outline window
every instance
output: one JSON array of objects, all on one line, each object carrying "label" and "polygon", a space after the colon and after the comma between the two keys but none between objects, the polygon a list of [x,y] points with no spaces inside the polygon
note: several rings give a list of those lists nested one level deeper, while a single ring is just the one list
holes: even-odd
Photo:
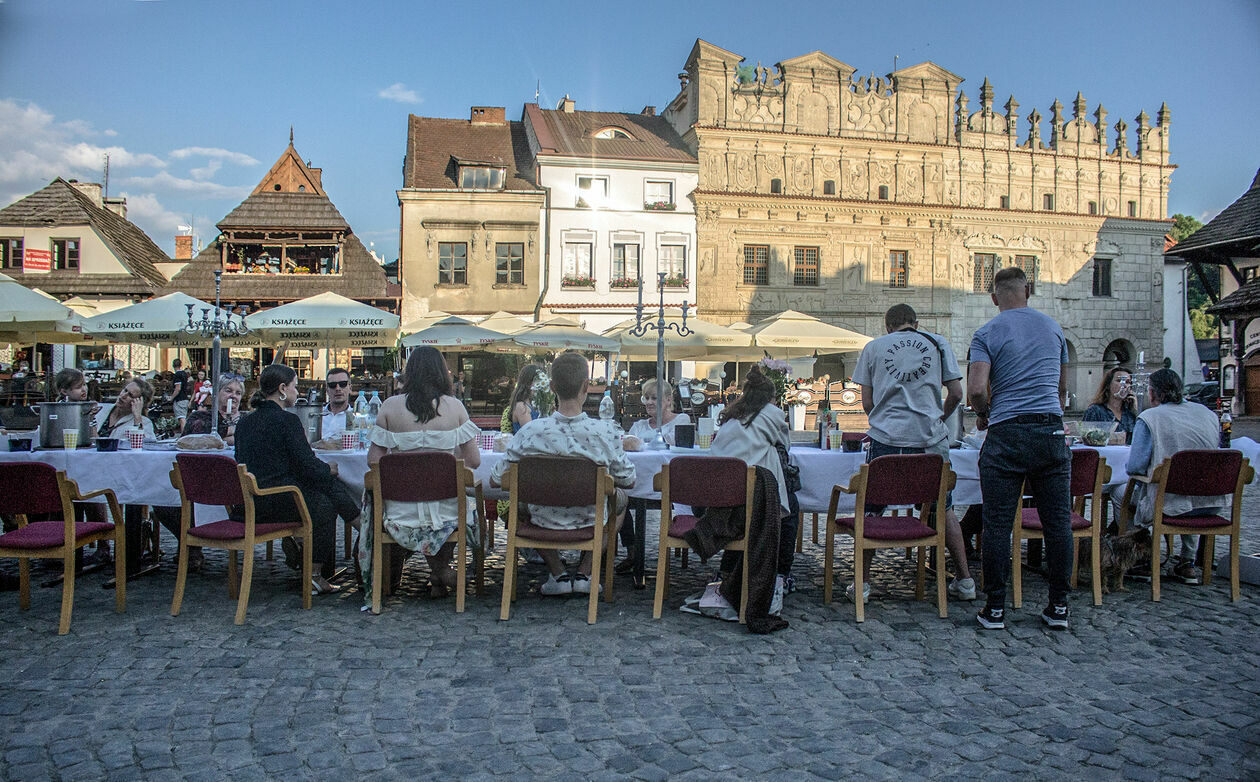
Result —
[{"label": "window", "polygon": [[603,206],[607,198],[608,190],[608,177],[578,176],[577,181],[578,192],[576,202],[577,207],[592,208]]},{"label": "window", "polygon": [[78,269],[80,258],[80,245],[78,239],[53,239],[53,269],[60,270]]},{"label": "window", "polygon": [[823,185],[823,195],[835,195],[835,180],[824,180]]},{"label": "window", "polygon": [[[640,245],[627,243],[613,244],[613,265],[612,272],[613,282],[631,280],[636,288],[640,277]],[[626,287],[631,287],[627,283]]]},{"label": "window", "polygon": [[1043,209],[1047,211],[1053,211],[1055,207],[1054,202],[1054,195],[1051,193],[1045,193],[1043,196]]},{"label": "window", "polygon": [[1242,276],[1243,284],[1255,279],[1260,271],[1260,267],[1251,266],[1253,267],[1248,267],[1239,269]]},{"label": "window", "polygon": [[594,135],[595,138],[604,139],[632,139],[631,135],[622,128],[614,127],[608,127],[597,131]]},{"label": "window", "polygon": [[772,178],[770,184],[770,193],[775,194],[782,194],[782,180],[777,178]]},{"label": "window", "polygon": [[9,269],[22,269],[23,244],[23,239],[19,238],[0,238],[0,268]]},{"label": "window", "polygon": [[1105,296],[1109,298],[1112,294],[1111,278],[1112,270],[1112,259],[1108,258],[1098,258],[1097,256],[1094,260],[1092,295],[1099,297]]},{"label": "window", "polygon": [[1093,215],[1098,215],[1098,205],[1096,201],[1088,201],[1088,214]]},{"label": "window", "polygon": [[1127,201],[1128,217],[1138,217],[1138,208],[1137,201],[1133,200]]},{"label": "window", "polygon": [[669,287],[685,287],[687,284],[686,245],[662,245],[659,249],[659,270],[666,273],[665,285]]},{"label": "window", "polygon": [[745,245],[743,249],[744,256],[743,277],[744,284],[764,285],[768,284],[768,265],[769,247],[765,245]]},{"label": "window", "polygon": [[878,196],[879,200],[889,200],[889,189],[887,185],[880,185],[878,191]]},{"label": "window", "polygon": [[1007,194],[1000,197],[1000,208],[1005,210],[1010,208],[1010,198]]},{"label": "window", "polygon": [[472,166],[461,166],[460,171],[460,189],[479,190],[499,190],[504,187],[505,169],[501,168]]},{"label": "window", "polygon": [[799,286],[817,286],[819,282],[819,247],[795,247],[794,254],[793,284]]},{"label": "window", "polygon": [[997,255],[992,253],[975,253],[974,258],[974,269],[973,292],[980,293],[988,293],[992,292],[995,270],[997,263]]},{"label": "window", "polygon": [[496,243],[496,284],[524,285],[524,274],[523,243]]},{"label": "window", "polygon": [[889,288],[904,288],[908,287],[908,252],[892,250],[889,254]]},{"label": "window", "polygon": [[675,206],[672,181],[654,180],[646,180],[645,185],[644,207],[649,210],[672,210]]},{"label": "window", "polygon": [[442,242],[439,246],[439,263],[438,284],[467,285],[467,244]]},{"label": "window", "polygon": [[562,268],[564,284],[575,285],[588,285],[593,284],[594,279],[592,263],[592,244],[583,242],[567,242],[564,246]]},{"label": "window", "polygon": [[1035,293],[1036,289],[1037,273],[1037,257],[1030,255],[1016,255],[1014,258],[1014,265],[1023,271],[1031,287],[1031,292]]}]

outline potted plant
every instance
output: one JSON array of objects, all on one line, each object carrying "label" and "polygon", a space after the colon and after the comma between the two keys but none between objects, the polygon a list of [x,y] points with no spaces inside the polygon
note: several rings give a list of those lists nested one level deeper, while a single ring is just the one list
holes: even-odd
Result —
[{"label": "potted plant", "polygon": [[677,274],[678,275],[666,276],[664,280],[664,287],[669,288],[686,288],[690,282],[685,275]]},{"label": "potted plant", "polygon": [[639,284],[638,278],[624,277],[612,279],[609,284],[610,288],[615,289],[630,289],[637,288]]},{"label": "potted plant", "polygon": [[562,287],[569,288],[593,288],[595,285],[595,280],[592,276],[576,275],[564,275],[562,278]]},{"label": "potted plant", "polygon": [[674,203],[670,201],[665,201],[649,201],[644,203],[644,209],[651,211],[674,211],[676,207]]}]

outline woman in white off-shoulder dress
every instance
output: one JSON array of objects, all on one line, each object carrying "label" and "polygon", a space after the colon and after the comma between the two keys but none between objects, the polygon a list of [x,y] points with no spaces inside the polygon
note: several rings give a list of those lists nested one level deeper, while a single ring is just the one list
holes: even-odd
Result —
[{"label": "woman in white off-shoulder dress", "polygon": [[[453,396],[450,373],[440,353],[432,347],[421,347],[412,351],[405,368],[401,393],[384,400],[370,436],[369,464],[374,465],[387,453],[419,450],[448,452],[463,460],[466,467],[473,470],[480,465],[480,454],[477,444],[479,429],[470,419],[462,403]],[[458,499],[424,502],[387,501],[383,510],[383,527],[404,548],[424,554],[430,567],[431,595],[444,596],[456,583],[456,576],[450,565],[454,549],[453,535],[457,527]],[[365,525],[357,554],[366,586],[371,584],[371,524]],[[470,506],[467,513],[469,545],[473,546],[478,527],[474,522],[476,509]],[[370,586],[365,591],[365,605],[371,603]]]}]

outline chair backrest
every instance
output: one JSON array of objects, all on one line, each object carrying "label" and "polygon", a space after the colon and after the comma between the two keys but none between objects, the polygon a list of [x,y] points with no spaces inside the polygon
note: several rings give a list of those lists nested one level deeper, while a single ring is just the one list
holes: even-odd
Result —
[{"label": "chair backrest", "polygon": [[547,456],[527,456],[516,465],[517,499],[530,504],[557,507],[578,507],[595,505],[599,496],[598,475],[600,467],[592,461],[580,458]]},{"label": "chair backrest", "polygon": [[938,498],[943,462],[943,458],[938,454],[896,454],[874,458],[869,465],[864,502],[869,505],[906,505],[936,502]]},{"label": "chair backrest", "polygon": [[1172,457],[1165,483],[1165,492],[1186,496],[1211,496],[1232,494],[1236,489],[1243,458],[1240,451],[1209,449],[1205,450],[1188,450],[1175,453]]},{"label": "chair backrest", "polygon": [[743,460],[729,457],[680,456],[671,460],[666,466],[669,476],[670,502],[684,505],[719,508],[728,508],[747,504],[747,465]]},{"label": "chair backrest", "polygon": [[379,463],[379,474],[381,495],[384,500],[411,502],[423,502],[457,498],[463,490],[458,474],[457,460],[451,453],[443,452],[410,451],[383,455]]},{"label": "chair backrest", "polygon": [[1074,497],[1092,494],[1094,490],[1097,473],[1101,459],[1098,451],[1086,448],[1071,450],[1072,458],[1070,488],[1070,494]]},{"label": "chair backrest", "polygon": [[245,504],[237,464],[231,456],[212,454],[181,454],[175,455],[185,497],[193,503],[209,505],[228,506]]},{"label": "chair backrest", "polygon": [[0,462],[0,513],[11,514],[63,514],[63,507],[56,467],[37,462]]}]

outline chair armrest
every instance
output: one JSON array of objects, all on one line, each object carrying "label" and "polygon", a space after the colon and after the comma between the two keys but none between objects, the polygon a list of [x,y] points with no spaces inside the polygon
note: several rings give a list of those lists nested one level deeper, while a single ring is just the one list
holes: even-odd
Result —
[{"label": "chair armrest", "polygon": [[846,484],[835,484],[833,487],[833,494],[843,493],[852,494],[856,493],[856,489],[852,488]]},{"label": "chair armrest", "polygon": [[292,493],[301,496],[301,491],[296,485],[287,485],[283,486],[273,487],[264,489],[260,488],[255,489],[254,493],[258,496]]},{"label": "chair armrest", "polygon": [[663,470],[654,475],[653,480],[653,490],[659,493],[662,489],[663,481]]},{"label": "chair armrest", "polygon": [[112,488],[106,488],[83,494],[76,492],[75,496],[73,497],[74,501],[84,501],[99,496],[105,496],[109,499],[116,501],[116,495]]}]

